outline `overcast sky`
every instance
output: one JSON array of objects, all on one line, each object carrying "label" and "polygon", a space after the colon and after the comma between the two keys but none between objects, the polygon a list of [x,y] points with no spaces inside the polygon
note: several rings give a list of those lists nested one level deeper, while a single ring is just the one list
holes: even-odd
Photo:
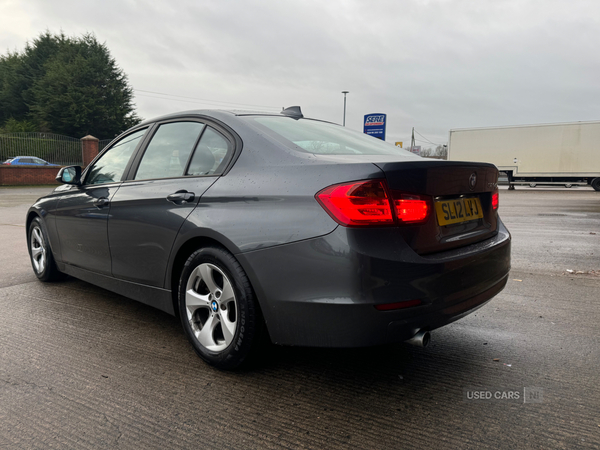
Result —
[{"label": "overcast sky", "polygon": [[[282,106],[300,105],[306,116],[342,123],[343,111],[343,90],[348,90],[346,125],[361,131],[364,113],[388,113],[387,141],[410,141],[411,127],[434,144],[446,144],[450,128],[600,120],[600,1],[512,0],[216,0],[139,1],[135,0],[0,0],[0,52],[23,49],[25,44],[47,29],[75,36],[91,31],[105,44],[130,79],[139,115],[147,118],[182,110],[206,108],[280,110]],[[421,145],[433,146],[417,135]]]}]

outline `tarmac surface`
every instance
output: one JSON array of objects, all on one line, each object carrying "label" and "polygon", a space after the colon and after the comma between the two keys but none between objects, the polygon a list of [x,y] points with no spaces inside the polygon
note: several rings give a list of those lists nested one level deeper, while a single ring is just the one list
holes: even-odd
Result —
[{"label": "tarmac surface", "polygon": [[450,448],[473,449],[497,448],[600,449],[600,193],[587,188],[523,188],[500,191],[500,214],[513,236],[513,266],[507,288],[488,304],[466,318],[433,332],[431,345],[424,349],[403,344],[359,350],[272,348],[258,366],[239,372],[221,372],[204,364],[192,351],[176,318],[73,278],[57,283],[40,283],[33,274],[26,250],[24,215],[31,202],[51,189],[39,188],[0,188],[0,449],[277,449],[281,448],[340,449]]}]

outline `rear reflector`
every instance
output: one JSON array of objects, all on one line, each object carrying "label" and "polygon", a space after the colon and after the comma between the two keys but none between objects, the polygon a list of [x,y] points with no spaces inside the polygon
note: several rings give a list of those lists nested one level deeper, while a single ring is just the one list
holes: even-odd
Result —
[{"label": "rear reflector", "polygon": [[382,180],[371,180],[331,186],[316,194],[316,199],[330,215],[334,219],[341,225],[348,226],[389,225],[394,223],[390,205]]},{"label": "rear reflector", "polygon": [[417,299],[418,300],[411,300],[403,302],[384,304],[375,305],[375,308],[380,311],[385,311],[401,309],[421,305],[422,301]]},{"label": "rear reflector", "polygon": [[493,192],[492,197],[492,207],[495,212],[498,209],[499,205],[499,194],[498,190],[497,190]]}]

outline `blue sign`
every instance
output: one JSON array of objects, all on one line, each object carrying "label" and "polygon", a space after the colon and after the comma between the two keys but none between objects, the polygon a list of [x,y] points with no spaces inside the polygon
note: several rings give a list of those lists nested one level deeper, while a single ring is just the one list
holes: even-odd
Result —
[{"label": "blue sign", "polygon": [[368,114],[364,116],[364,133],[380,139],[385,141],[386,121],[386,114]]}]

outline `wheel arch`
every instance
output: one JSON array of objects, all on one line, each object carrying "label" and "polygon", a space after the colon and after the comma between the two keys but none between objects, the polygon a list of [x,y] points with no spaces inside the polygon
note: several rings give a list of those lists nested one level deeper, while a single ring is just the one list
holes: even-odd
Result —
[{"label": "wheel arch", "polygon": [[27,214],[26,219],[26,234],[30,233],[29,232],[29,228],[32,222],[35,218],[40,218],[41,220],[42,216],[36,210],[30,209]]},{"label": "wheel arch", "polygon": [[181,243],[177,243],[173,251],[171,261],[167,271],[167,278],[165,281],[165,288],[170,289],[174,309],[176,316],[179,316],[178,299],[179,283],[181,274],[185,263],[191,254],[200,248],[210,246],[222,248],[232,254],[247,274],[250,284],[258,303],[259,309],[262,309],[261,301],[262,293],[260,286],[257,286],[257,281],[254,273],[247,263],[246,259],[239,257],[240,251],[235,245],[222,236],[197,235],[190,237]]},{"label": "wheel arch", "polygon": [[31,246],[30,229],[34,221],[37,219],[42,230],[43,238],[45,242],[46,250],[46,263],[47,267],[43,269],[40,275],[34,266],[34,271],[37,277],[42,281],[55,281],[60,280],[64,277],[57,265],[57,258],[54,252],[54,248],[49,230],[49,225],[46,221],[44,216],[46,211],[43,209],[36,209],[35,207],[31,207],[26,215],[26,239],[28,252],[31,260]]},{"label": "wheel arch", "polygon": [[48,244],[53,254],[54,252],[54,246],[52,245],[52,241],[49,234],[47,225],[45,221],[41,212],[33,208],[28,211],[26,218],[26,224],[25,228],[27,245],[29,250],[30,241],[29,236],[29,230],[32,223],[35,219],[39,219],[42,227],[45,233],[48,240]]},{"label": "wheel arch", "polygon": [[227,248],[218,241],[212,238],[205,236],[197,236],[189,239],[181,244],[178,248],[170,264],[170,270],[167,271],[167,278],[165,283],[165,287],[170,288],[175,315],[179,317],[178,298],[178,291],[179,281],[185,262],[193,252],[200,248],[208,246],[217,246],[223,248]]},{"label": "wheel arch", "polygon": [[60,261],[60,256],[61,254],[60,247],[57,241],[58,238],[50,231],[54,231],[52,226],[46,220],[47,211],[44,209],[36,209],[34,205],[34,207],[30,208],[27,214],[26,219],[26,235],[28,244],[29,246],[29,229],[32,223],[36,218],[40,219],[41,226],[43,227],[47,237],[49,246],[54,256],[55,260]]}]

